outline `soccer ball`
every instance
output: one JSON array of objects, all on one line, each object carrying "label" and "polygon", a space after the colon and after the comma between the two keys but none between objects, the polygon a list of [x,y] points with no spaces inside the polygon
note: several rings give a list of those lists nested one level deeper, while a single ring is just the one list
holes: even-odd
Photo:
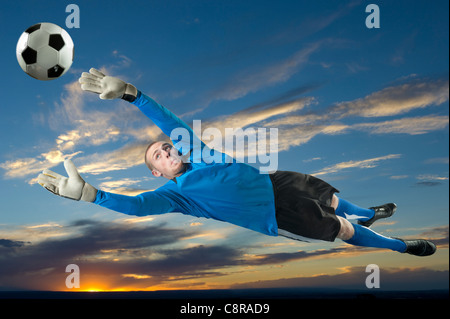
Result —
[{"label": "soccer ball", "polygon": [[17,44],[16,51],[17,60],[23,71],[32,77],[39,80],[52,80],[58,78],[68,71],[73,61],[74,53],[74,44],[69,34],[62,28],[52,23],[38,23],[28,28],[20,37]]}]

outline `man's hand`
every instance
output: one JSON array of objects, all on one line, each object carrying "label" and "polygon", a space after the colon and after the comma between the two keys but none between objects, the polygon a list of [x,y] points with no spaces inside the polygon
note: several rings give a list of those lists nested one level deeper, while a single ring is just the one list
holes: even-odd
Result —
[{"label": "man's hand", "polygon": [[93,202],[95,200],[97,193],[97,189],[84,181],[79,174],[77,169],[71,160],[65,160],[64,165],[69,177],[65,177],[46,169],[38,177],[38,183],[46,189],[55,194],[63,197],[75,200],[81,200],[89,202]]},{"label": "man's hand", "polygon": [[123,81],[115,77],[107,76],[98,70],[91,67],[88,74],[87,72],[83,72],[78,82],[81,83],[81,88],[86,91],[93,92],[99,94],[100,99],[114,99],[121,98],[130,102],[133,102],[136,98],[137,94],[137,90],[134,86]]}]

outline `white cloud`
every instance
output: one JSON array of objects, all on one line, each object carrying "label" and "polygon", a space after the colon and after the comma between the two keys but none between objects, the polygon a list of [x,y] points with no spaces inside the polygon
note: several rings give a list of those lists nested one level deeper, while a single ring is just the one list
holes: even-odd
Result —
[{"label": "white cloud", "polygon": [[74,234],[65,227],[55,222],[49,222],[44,224],[30,224],[17,226],[11,225],[6,226],[8,227],[2,227],[0,228],[2,235],[11,240],[16,240],[23,241],[26,237],[26,241],[35,243],[44,241],[52,238],[59,237],[63,237]]},{"label": "white cloud", "polygon": [[395,180],[405,179],[409,177],[408,175],[393,175],[395,176],[390,176],[390,179]]},{"label": "white cloud", "polygon": [[116,188],[133,185],[137,184],[141,181],[137,180],[133,180],[129,178],[125,178],[125,179],[116,180],[112,180],[104,182],[102,182],[99,186],[106,191],[109,191]]},{"label": "white cloud", "polygon": [[62,227],[64,226],[57,224],[59,223],[50,222],[50,223],[35,225],[30,226],[26,226],[26,228],[31,229],[43,228],[54,227]]},{"label": "white cloud", "polygon": [[78,158],[79,161],[85,163],[79,166],[79,173],[101,174],[107,172],[127,169],[144,163],[144,153],[147,145],[145,142],[140,144],[128,144],[121,148],[112,151],[108,151],[101,153],[95,153],[82,158]]},{"label": "white cloud", "polygon": [[133,196],[138,194],[153,190],[138,188],[134,188],[139,186],[141,182],[150,180],[147,178],[137,179],[125,178],[124,179],[105,181],[107,182],[102,182],[98,187],[104,191],[111,192],[124,195]]},{"label": "white cloud", "polygon": [[[54,150],[47,153],[41,154],[35,158],[23,158],[15,160],[7,161],[0,164],[0,167],[5,170],[5,177],[10,178],[14,178],[25,177],[30,175],[34,175],[41,172],[46,168],[51,168],[55,166],[65,159],[69,159],[82,152],[77,152],[63,155],[61,151]],[[35,182],[36,178],[28,182],[31,184]]]},{"label": "white cloud", "polygon": [[0,164],[0,167],[6,171],[5,176],[8,177],[23,177],[31,173],[36,173],[41,171],[42,166],[43,162],[39,161],[35,158],[23,158],[18,160],[8,161]]},{"label": "white cloud", "polygon": [[323,134],[334,135],[343,133],[347,128],[346,126],[338,125],[306,125],[302,126],[294,126],[282,128],[279,129],[278,146],[278,151],[286,151],[293,147],[302,145],[308,143],[312,139],[318,135]]},{"label": "white cloud", "polygon": [[352,168],[364,169],[377,167],[381,161],[400,158],[402,156],[399,154],[391,154],[389,155],[373,158],[357,161],[350,161],[338,163],[324,168],[321,170],[312,174],[316,176],[332,174],[337,173],[344,170]]},{"label": "white cloud", "polygon": [[314,157],[314,158],[303,160],[304,163],[307,163],[315,161],[322,160],[322,158],[320,157]]},{"label": "white cloud", "polygon": [[[72,150],[81,145],[90,146],[98,146],[112,141],[116,141],[121,133],[121,129],[116,124],[129,117],[133,117],[129,109],[120,104],[109,101],[103,102],[103,106],[100,110],[95,106],[98,99],[97,95],[92,95],[81,90],[79,83],[76,81],[65,86],[64,94],[61,99],[61,103],[57,103],[55,110],[49,118],[50,126],[58,131],[65,130],[55,139],[56,149],[63,151]],[[97,99],[86,105],[86,101],[93,98]],[[109,103],[109,105],[104,104]]]},{"label": "white cloud", "polygon": [[449,158],[447,157],[441,157],[439,158],[432,158],[425,161],[426,164],[449,164]]},{"label": "white cloud", "polygon": [[219,100],[225,100],[229,101],[237,99],[259,90],[263,88],[287,81],[289,79],[300,70],[301,67],[307,63],[309,56],[318,50],[326,41],[319,41],[309,45],[298,51],[288,58],[272,65],[263,67],[257,70],[246,70],[237,75],[226,84],[211,94],[206,104],[209,105],[212,101]]},{"label": "white cloud", "polygon": [[418,181],[419,180],[434,181],[445,181],[449,179],[448,177],[435,175],[429,174],[426,174],[417,176]]},{"label": "white cloud", "polygon": [[448,126],[449,118],[445,116],[430,115],[418,117],[405,118],[387,121],[370,123],[358,123],[349,125],[340,122],[351,116],[372,117],[391,116],[408,112],[418,107],[422,108],[448,101],[448,79],[440,79],[429,82],[414,78],[412,83],[397,85],[374,93],[364,98],[349,102],[342,102],[324,111],[295,115],[290,114],[273,120],[268,119],[263,126],[279,128],[279,151],[283,151],[308,142],[319,134],[333,135],[346,133],[351,130],[357,130],[366,131],[373,134],[408,134],[412,135],[423,134],[442,129]]},{"label": "white cloud", "polygon": [[351,116],[374,117],[390,116],[407,113],[412,110],[426,107],[432,105],[439,105],[449,100],[449,83],[448,79],[439,79],[434,81],[420,80],[412,81],[401,85],[388,87],[382,90],[371,94],[363,98],[348,102],[341,102],[330,110],[341,118]]},{"label": "white cloud", "polygon": [[424,134],[433,131],[442,129],[448,126],[449,122],[449,118],[446,116],[422,116],[424,117],[404,118],[397,120],[388,121],[373,123],[365,123],[359,124],[352,126],[352,129],[363,130],[368,131],[374,134],[385,134],[400,133],[413,135]]},{"label": "white cloud", "polygon": [[[277,116],[286,116],[291,113],[301,110],[314,102],[314,98],[301,98],[297,100],[261,109],[260,108],[251,110],[244,110],[240,112],[211,121],[206,121],[205,127],[214,127],[224,132],[225,128],[243,128],[254,125]],[[277,122],[264,123],[264,127],[278,127]]]},{"label": "white cloud", "polygon": [[42,153],[41,156],[43,156],[47,162],[49,162],[51,164],[58,164],[66,159],[70,159],[79,154],[82,153],[81,151],[70,154],[64,154],[59,150],[53,150],[46,153]]}]

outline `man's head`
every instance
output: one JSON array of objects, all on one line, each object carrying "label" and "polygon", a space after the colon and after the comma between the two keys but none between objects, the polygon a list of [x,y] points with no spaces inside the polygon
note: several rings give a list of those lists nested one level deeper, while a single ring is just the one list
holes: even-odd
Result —
[{"label": "man's head", "polygon": [[150,144],[147,148],[145,154],[145,162],[147,166],[152,172],[154,176],[158,177],[162,176],[168,179],[180,176],[185,169],[184,164],[181,159],[178,155],[178,151],[170,144],[166,142],[161,141],[157,141]]}]

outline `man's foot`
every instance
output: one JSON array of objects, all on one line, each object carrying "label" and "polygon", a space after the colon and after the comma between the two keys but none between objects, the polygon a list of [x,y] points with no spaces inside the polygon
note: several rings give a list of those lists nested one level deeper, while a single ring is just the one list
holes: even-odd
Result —
[{"label": "man's foot", "polygon": [[359,224],[366,227],[370,227],[375,221],[379,219],[391,217],[395,212],[397,207],[396,204],[392,203],[388,203],[380,206],[368,208],[374,210],[375,212],[374,216],[370,219],[366,221],[358,221],[358,225]]},{"label": "man's foot", "polygon": [[402,241],[406,244],[406,251],[403,253],[408,253],[412,255],[419,256],[429,256],[435,253],[436,249],[436,248],[435,244],[429,241],[423,239],[405,240],[398,238],[396,238]]}]

